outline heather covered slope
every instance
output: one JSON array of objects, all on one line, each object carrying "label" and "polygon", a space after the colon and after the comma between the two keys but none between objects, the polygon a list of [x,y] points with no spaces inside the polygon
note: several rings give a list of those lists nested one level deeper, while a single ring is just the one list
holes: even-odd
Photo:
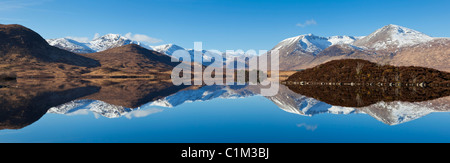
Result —
[{"label": "heather covered slope", "polygon": [[444,72],[429,68],[408,66],[410,67],[398,67],[387,65],[382,65],[359,59],[345,59],[343,60],[334,60],[318,66],[298,72],[290,76],[287,80],[289,82],[333,83],[357,83],[366,85],[371,83],[372,85],[377,84],[391,85],[394,84],[400,84],[404,85],[409,84],[413,84],[417,85],[422,83],[430,86],[435,85],[444,85],[446,86],[450,84],[450,73]]}]

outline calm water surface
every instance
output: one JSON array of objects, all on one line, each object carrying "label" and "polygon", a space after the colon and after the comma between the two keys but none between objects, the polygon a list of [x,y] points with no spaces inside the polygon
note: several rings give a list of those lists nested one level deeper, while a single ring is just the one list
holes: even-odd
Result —
[{"label": "calm water surface", "polygon": [[229,142],[236,143],[331,142],[450,142],[450,97],[434,97],[430,100],[413,102],[391,101],[381,101],[361,107],[333,106],[310,97],[299,94],[285,86],[281,87],[278,96],[266,97],[259,95],[257,86],[214,86],[192,87],[176,87],[166,83],[151,81],[18,81],[0,89],[0,142],[161,142],[166,143],[201,142],[212,143]]}]

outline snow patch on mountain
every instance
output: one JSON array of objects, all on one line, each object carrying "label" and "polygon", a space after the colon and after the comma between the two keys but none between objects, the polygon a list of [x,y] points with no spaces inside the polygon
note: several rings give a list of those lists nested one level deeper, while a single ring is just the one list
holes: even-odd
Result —
[{"label": "snow patch on mountain", "polygon": [[57,39],[50,39],[46,41],[50,44],[49,45],[53,46],[70,51],[76,53],[92,53],[97,52],[93,50],[85,43],[81,43],[77,41],[67,38],[59,38]]},{"label": "snow patch on mountain", "polygon": [[132,43],[136,44],[138,42],[135,42],[118,34],[108,34],[103,36],[102,36],[93,40],[89,42],[88,46],[92,49],[98,52],[99,52],[112,48],[119,47],[125,45],[132,44]]},{"label": "snow patch on mountain", "polygon": [[[244,67],[240,67],[240,66],[237,68],[243,68],[247,67],[247,61],[251,58],[256,57],[259,55],[255,53],[251,53],[238,50],[236,51],[232,51],[222,52],[214,50],[203,50],[201,51],[202,57],[202,64],[205,66],[209,66],[212,64],[213,58],[215,58],[220,57],[223,61],[225,66],[226,65],[231,65],[232,62],[234,62],[234,65],[244,65]],[[167,45],[153,46],[152,47],[153,49],[158,52],[171,56],[173,55],[173,53],[179,50],[187,52],[191,57],[191,61],[194,61],[194,57],[195,51],[194,49],[186,49],[180,46],[173,44],[165,44]]]},{"label": "snow patch on mountain", "polygon": [[349,44],[349,45],[353,44],[356,40],[358,40],[362,38],[364,38],[364,36],[360,36],[356,37],[352,36],[330,36],[332,37],[328,37],[328,41],[331,42],[332,45]]},{"label": "snow patch on mountain", "polygon": [[154,46],[152,47],[155,51],[168,55],[172,56],[173,53],[178,50],[186,50],[186,49],[177,45],[173,44],[165,44],[167,45]]}]

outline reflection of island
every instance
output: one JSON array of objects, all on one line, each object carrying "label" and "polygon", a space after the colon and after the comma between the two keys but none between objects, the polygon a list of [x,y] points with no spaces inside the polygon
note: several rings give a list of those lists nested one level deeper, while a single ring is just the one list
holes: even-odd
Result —
[{"label": "reflection of island", "polygon": [[352,107],[364,107],[369,106],[382,101],[387,102],[401,101],[408,102],[414,102],[427,101],[447,96],[450,96],[450,87],[424,87],[426,88],[418,87],[388,87],[366,86],[333,86],[325,85],[321,86],[313,85],[286,85],[289,89],[295,92],[327,103],[335,106]]},{"label": "reflection of island", "polygon": [[[282,86],[279,95],[272,97],[267,97],[274,101],[281,108],[286,111],[302,115],[307,115],[311,116],[318,113],[348,114],[355,113],[365,113],[386,124],[391,125],[396,125],[420,118],[433,112],[450,112],[450,96],[447,96],[431,98],[427,101],[420,98],[417,102],[411,99],[407,101],[396,101],[392,100],[386,101],[379,101],[375,102],[370,105],[365,105],[364,107],[345,107],[344,104],[348,104],[348,101],[352,101],[352,99],[342,99],[345,97],[338,97],[334,94],[341,94],[338,92],[331,92],[323,93],[322,100],[335,102],[341,100],[342,103],[336,103],[333,105],[317,100],[311,97],[304,96],[291,90],[286,86]],[[369,102],[360,101],[366,104]],[[353,99],[355,104],[357,100]],[[318,95],[319,93],[315,90]]]},{"label": "reflection of island", "polygon": [[331,61],[315,67],[298,72],[290,76],[284,83],[288,88],[294,92],[326,103],[341,108],[355,107],[360,111],[366,113],[387,124],[393,125],[413,120],[435,111],[446,111],[450,109],[449,105],[450,87],[450,73],[422,67],[398,67],[387,65],[382,65],[363,60],[353,59]]}]

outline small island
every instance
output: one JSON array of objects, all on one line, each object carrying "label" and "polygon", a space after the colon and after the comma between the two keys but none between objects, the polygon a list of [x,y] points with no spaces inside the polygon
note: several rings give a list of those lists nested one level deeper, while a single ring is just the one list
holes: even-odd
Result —
[{"label": "small island", "polygon": [[356,86],[389,86],[394,87],[407,86],[430,87],[450,87],[450,73],[444,72],[429,68],[409,66],[410,67],[399,67],[374,63],[365,60],[355,59],[346,59],[344,60],[334,60],[318,66],[298,72],[290,76],[284,83],[290,85],[294,84],[303,85],[335,85],[339,86],[343,85]]}]

